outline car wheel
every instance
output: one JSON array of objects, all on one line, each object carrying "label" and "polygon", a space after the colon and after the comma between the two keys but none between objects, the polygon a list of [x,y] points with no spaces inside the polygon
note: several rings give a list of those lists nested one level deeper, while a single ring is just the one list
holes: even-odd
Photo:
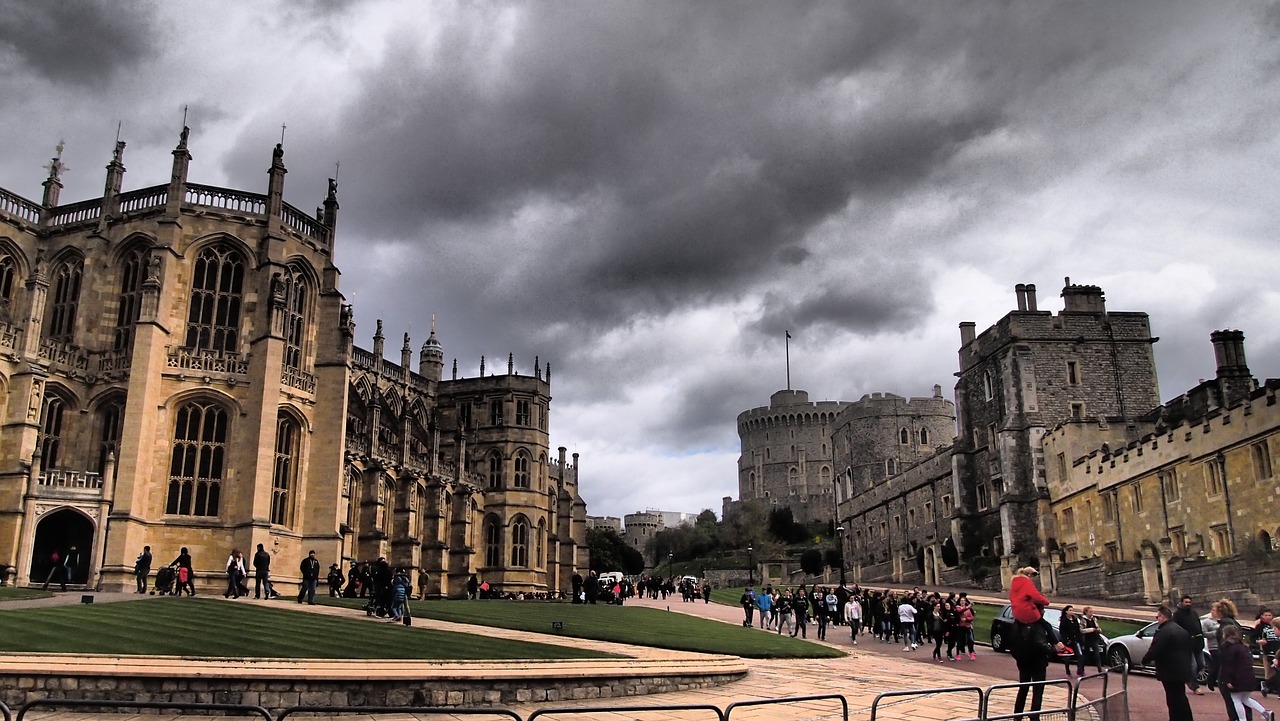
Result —
[{"label": "car wheel", "polygon": [[991,634],[991,643],[993,651],[1002,652],[1006,651],[1005,640],[1001,631],[993,630]]},{"label": "car wheel", "polygon": [[1117,645],[1107,650],[1107,662],[1109,666],[1114,667],[1128,664],[1132,666],[1127,649],[1121,645]]}]

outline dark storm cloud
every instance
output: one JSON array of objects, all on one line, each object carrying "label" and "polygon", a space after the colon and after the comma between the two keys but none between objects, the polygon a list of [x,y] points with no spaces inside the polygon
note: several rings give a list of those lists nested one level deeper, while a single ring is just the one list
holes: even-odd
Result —
[{"label": "dark storm cloud", "polygon": [[157,31],[152,25],[153,4],[149,2],[112,2],[108,0],[70,0],[51,2],[24,2],[20,0],[0,0],[0,58],[8,55],[12,63],[10,71],[27,70],[51,81],[89,87],[105,81],[117,72],[150,57],[157,49]]},{"label": "dark storm cloud", "polygon": [[[920,23],[889,4],[854,8],[838,4],[737,4],[696,5],[668,4],[638,10],[626,4],[519,6],[514,31],[520,42],[505,50],[492,21],[447,19],[429,53],[400,37],[326,137],[314,143],[349,160],[350,223],[396,239],[418,237],[426,253],[438,248],[438,223],[473,223],[478,231],[470,250],[474,275],[441,280],[467,286],[480,280],[485,261],[528,239],[483,227],[538,202],[564,205],[581,214],[555,237],[541,239],[522,280],[494,289],[488,302],[497,305],[539,297],[539,312],[607,326],[641,309],[657,312],[736,294],[811,256],[806,234],[853,201],[873,203],[922,182],[968,142],[1001,126],[1001,103],[960,100],[881,103],[895,82],[911,82],[912,69],[899,67],[900,45],[919,41]],[[944,62],[964,48],[927,51]],[[974,83],[960,67],[955,85]]]},{"label": "dark storm cloud", "polygon": [[863,335],[870,335],[890,327],[905,327],[921,322],[932,310],[931,297],[919,290],[925,286],[924,280],[909,273],[892,272],[885,269],[882,274],[852,274],[848,277],[829,281],[829,285],[811,290],[808,294],[789,295],[778,293],[767,294],[764,304],[765,311],[750,329],[767,338],[775,338],[787,331],[798,334],[800,329],[817,328],[827,332],[833,329]]}]

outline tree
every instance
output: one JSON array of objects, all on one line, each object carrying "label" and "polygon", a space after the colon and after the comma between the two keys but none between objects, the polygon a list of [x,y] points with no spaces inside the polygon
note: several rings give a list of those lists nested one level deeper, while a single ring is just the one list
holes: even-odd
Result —
[{"label": "tree", "polygon": [[820,575],[823,571],[825,567],[822,551],[814,547],[803,552],[800,557],[800,565],[802,570],[806,573],[813,576]]},{"label": "tree", "polygon": [[642,573],[645,567],[644,558],[639,551],[629,546],[612,528],[592,528],[587,531],[587,543],[589,551],[589,568],[597,572],[620,571],[630,576]]}]

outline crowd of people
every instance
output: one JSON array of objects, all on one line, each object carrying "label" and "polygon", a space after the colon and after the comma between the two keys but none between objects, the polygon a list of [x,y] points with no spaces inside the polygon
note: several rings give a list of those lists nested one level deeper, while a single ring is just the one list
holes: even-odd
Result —
[{"label": "crowd of people", "polygon": [[902,643],[904,652],[914,651],[924,644],[934,643],[934,658],[940,660],[944,644],[949,660],[976,659],[973,631],[974,610],[966,594],[947,594],[924,591],[918,588],[906,591],[864,589],[859,586],[807,587],[803,584],[795,588],[775,588],[769,584],[757,590],[750,585],[739,599],[744,612],[743,626],[761,628],[804,638],[812,622],[818,640],[825,640],[830,626],[848,627],[854,645],[863,634],[882,643]]}]

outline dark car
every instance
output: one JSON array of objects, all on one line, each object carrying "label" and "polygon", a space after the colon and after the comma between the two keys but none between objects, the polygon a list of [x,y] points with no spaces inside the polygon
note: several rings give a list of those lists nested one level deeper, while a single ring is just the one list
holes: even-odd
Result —
[{"label": "dark car", "polygon": [[[1010,605],[1005,605],[1001,611],[992,621],[990,638],[993,650],[1003,652],[1011,652],[1011,643],[1014,637],[1015,623]],[[1061,640],[1058,628],[1061,618],[1061,613],[1059,609],[1048,608],[1044,610],[1044,617],[1051,627],[1052,642],[1060,644]],[[1105,648],[1108,641],[1103,635],[1100,642],[1101,647]],[[1074,657],[1063,657],[1063,662]]]}]

